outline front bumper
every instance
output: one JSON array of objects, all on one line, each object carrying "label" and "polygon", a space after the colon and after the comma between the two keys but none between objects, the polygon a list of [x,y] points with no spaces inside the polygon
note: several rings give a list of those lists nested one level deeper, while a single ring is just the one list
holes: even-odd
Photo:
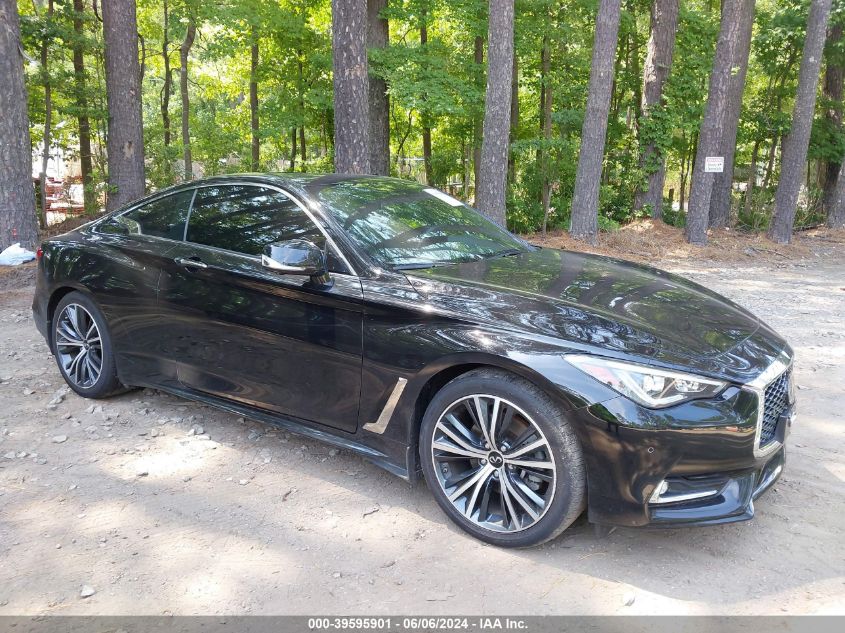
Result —
[{"label": "front bumper", "polygon": [[709,525],[751,519],[754,514],[754,500],[771,487],[781,474],[785,463],[784,444],[794,418],[794,402],[781,416],[775,442],[764,454],[758,450],[758,397],[753,391],[733,387],[714,400],[698,400],[662,410],[647,409],[621,397],[572,412],[579,418],[576,425],[584,451],[588,482],[588,513],[590,522],[609,525],[665,527],[685,525]]},{"label": "front bumper", "polygon": [[649,503],[650,525],[657,527],[673,527],[681,525],[701,526],[747,520],[754,516],[754,501],[774,484],[782,473],[785,462],[785,452],[782,447],[762,468],[732,473],[710,475],[694,479],[684,478],[684,482],[690,482],[693,488],[698,486],[707,488],[702,493],[717,489],[717,493],[700,499],[664,504]]}]

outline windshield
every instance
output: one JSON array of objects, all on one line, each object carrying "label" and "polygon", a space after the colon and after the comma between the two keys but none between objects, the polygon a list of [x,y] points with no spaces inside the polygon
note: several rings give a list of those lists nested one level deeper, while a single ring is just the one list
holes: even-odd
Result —
[{"label": "windshield", "polygon": [[365,253],[385,267],[397,269],[423,268],[452,263],[466,262],[496,256],[502,256],[529,251],[531,247],[463,203],[435,189],[422,187],[416,183],[395,179],[375,179],[346,180],[329,184],[317,192],[318,197],[340,226]]}]

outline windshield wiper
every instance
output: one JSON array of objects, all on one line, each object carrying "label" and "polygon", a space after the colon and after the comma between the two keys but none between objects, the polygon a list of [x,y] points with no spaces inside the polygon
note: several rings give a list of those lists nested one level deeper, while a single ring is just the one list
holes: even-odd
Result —
[{"label": "windshield wiper", "polygon": [[425,269],[445,266],[452,264],[454,262],[416,262],[413,263],[394,265],[390,267],[395,271]]},{"label": "windshield wiper", "polygon": [[487,257],[490,258],[497,258],[513,256],[522,254],[527,251],[521,249],[515,248],[510,248],[492,254]]}]

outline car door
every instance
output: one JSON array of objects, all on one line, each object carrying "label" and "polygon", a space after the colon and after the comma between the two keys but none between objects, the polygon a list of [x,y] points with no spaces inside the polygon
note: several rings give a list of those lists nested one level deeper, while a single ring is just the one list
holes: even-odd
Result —
[{"label": "car door", "polygon": [[[177,362],[179,380],[185,387],[278,413],[349,431],[356,430],[360,392],[362,353],[362,291],[359,279],[334,255],[321,230],[295,201],[281,191],[261,185],[234,184],[209,186],[198,189],[189,217],[186,240],[170,255],[160,282],[159,305],[166,322],[163,335],[168,354]],[[281,274],[262,266],[260,256],[266,244],[295,238],[308,239],[330,250],[331,287],[317,286],[307,276]]]},{"label": "car door", "polygon": [[108,321],[122,378],[131,384],[143,385],[148,384],[176,385],[176,366],[166,359],[160,346],[160,317],[156,303],[160,274],[170,251],[183,241],[191,201],[195,190],[191,188],[159,196],[105,219],[94,226],[89,238],[92,248],[89,252],[99,260],[95,263],[76,262],[80,269],[79,278],[94,295]]}]

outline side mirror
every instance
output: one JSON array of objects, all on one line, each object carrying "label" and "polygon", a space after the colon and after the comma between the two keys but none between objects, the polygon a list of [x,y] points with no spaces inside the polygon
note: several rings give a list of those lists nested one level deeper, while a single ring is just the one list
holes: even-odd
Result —
[{"label": "side mirror", "polygon": [[311,241],[296,239],[282,242],[278,242],[267,245],[261,259],[263,267],[281,274],[304,275],[310,276],[315,283],[325,284],[328,278],[325,253]]}]

